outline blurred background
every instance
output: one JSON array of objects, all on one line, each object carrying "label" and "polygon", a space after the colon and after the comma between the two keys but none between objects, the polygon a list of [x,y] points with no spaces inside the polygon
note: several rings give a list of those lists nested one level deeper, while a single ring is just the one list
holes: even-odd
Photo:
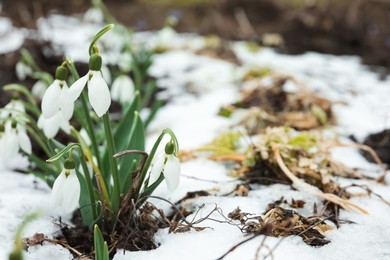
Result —
[{"label": "blurred background", "polygon": [[[153,30],[160,29],[168,16],[175,16],[179,21],[176,28],[178,32],[195,32],[203,35],[214,34],[226,39],[243,40],[260,40],[263,33],[276,33],[281,35],[284,40],[284,51],[293,54],[309,51],[315,51],[334,54],[349,54],[362,56],[367,64],[390,67],[390,56],[388,52],[390,48],[390,0],[384,0],[239,0],[124,0],[111,0],[104,1],[112,14],[121,22],[126,25],[131,26],[136,30]],[[71,0],[67,1],[59,0],[2,0],[2,10],[1,15],[11,18],[14,26],[33,28],[37,19],[50,13],[72,14],[85,12],[91,5],[90,0]]]}]

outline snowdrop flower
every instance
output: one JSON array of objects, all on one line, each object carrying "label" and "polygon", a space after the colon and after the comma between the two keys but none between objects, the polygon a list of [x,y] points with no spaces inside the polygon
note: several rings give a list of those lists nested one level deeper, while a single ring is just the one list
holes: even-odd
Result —
[{"label": "snowdrop flower", "polygon": [[65,119],[62,113],[56,113],[55,115],[50,118],[46,118],[42,115],[38,118],[38,122],[37,124],[39,128],[43,130],[45,134],[48,138],[52,138],[57,135],[58,132],[61,128],[65,133],[70,134],[71,130],[70,129],[70,125],[69,120]]},{"label": "snowdrop flower", "polygon": [[117,60],[117,64],[120,70],[126,72],[130,72],[132,64],[132,59],[133,61],[132,55],[128,52],[124,52],[117,56],[120,58]]},{"label": "snowdrop flower", "polygon": [[88,85],[88,92],[89,100],[93,109],[99,117],[103,116],[108,110],[110,106],[111,102],[110,92],[106,82],[104,80],[101,73],[102,61],[101,56],[96,54],[90,55],[89,66],[90,70],[87,74],[76,81],[70,88],[70,93],[71,99],[76,100],[80,95],[85,86]]},{"label": "snowdrop flower", "polygon": [[22,101],[20,101],[17,97],[13,97],[11,101],[4,107],[4,109],[8,109],[1,112],[0,113],[0,119],[15,118],[19,117],[20,115],[20,113],[18,112],[24,113],[26,112]]},{"label": "snowdrop flower", "polygon": [[169,191],[174,191],[177,187],[179,183],[180,177],[180,163],[178,159],[174,154],[174,145],[172,142],[168,142],[165,148],[165,153],[162,153],[157,159],[154,164],[150,174],[149,185],[153,184],[160,177],[161,171],[163,174]]},{"label": "snowdrop flower", "polygon": [[131,102],[130,101],[134,93],[134,84],[131,78],[127,75],[119,75],[114,81],[111,88],[111,95],[112,99],[121,103]]},{"label": "snowdrop flower", "polygon": [[50,205],[51,205],[51,208],[57,210],[61,214],[65,214],[70,213],[77,208],[79,204],[80,190],[80,184],[77,177],[75,169],[75,162],[71,159],[67,159],[64,164],[64,168],[55,181],[52,189]]},{"label": "snowdrop flower", "polygon": [[55,78],[56,78],[46,91],[42,99],[42,105],[41,103],[42,111],[42,115],[47,119],[54,117],[56,114],[61,113],[64,119],[68,120],[72,117],[74,108],[74,101],[69,94],[69,89],[66,82],[67,73],[67,69],[63,66],[57,67]]},{"label": "snowdrop flower", "polygon": [[33,86],[31,92],[33,96],[39,98],[41,101],[48,87],[48,85],[45,81],[41,80],[38,80]]},{"label": "snowdrop flower", "polygon": [[0,139],[0,146],[1,156],[0,156],[2,160],[7,161],[13,159],[18,153],[20,149],[28,154],[32,154],[32,147],[31,142],[26,132],[25,128],[21,125],[14,122],[9,121],[6,125],[3,133]]},{"label": "snowdrop flower", "polygon": [[16,74],[18,79],[22,81],[26,79],[26,77],[32,74],[33,73],[32,68],[23,62],[22,61],[18,61],[20,62],[17,62],[15,70],[16,70]]},{"label": "snowdrop flower", "polygon": [[85,12],[84,17],[83,16],[84,21],[92,23],[103,23],[104,21],[104,15],[101,9],[100,8],[92,7]]}]

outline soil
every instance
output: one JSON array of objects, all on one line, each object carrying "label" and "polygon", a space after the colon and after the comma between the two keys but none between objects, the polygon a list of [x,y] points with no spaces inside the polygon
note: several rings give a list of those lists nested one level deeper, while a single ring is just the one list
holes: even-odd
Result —
[{"label": "soil", "polygon": [[[390,165],[390,129],[386,129],[382,131],[377,133],[372,134],[366,137],[364,144],[369,146],[374,149],[382,161],[388,165]],[[367,153],[363,153],[363,154],[367,160],[373,162],[373,160],[372,156]]]}]

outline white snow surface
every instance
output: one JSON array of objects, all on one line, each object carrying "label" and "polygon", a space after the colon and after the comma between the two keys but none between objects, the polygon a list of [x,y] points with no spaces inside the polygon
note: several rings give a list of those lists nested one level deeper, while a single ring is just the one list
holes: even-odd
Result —
[{"label": "white snow surface", "polygon": [[[378,75],[362,65],[358,57],[325,55],[315,53],[293,56],[278,54],[271,49],[264,48],[257,52],[250,52],[243,43],[233,43],[234,50],[243,65],[239,66],[223,61],[195,55],[191,49],[191,41],[196,41],[196,46],[200,46],[203,38],[193,35],[182,35],[174,34],[173,39],[177,39],[177,49],[155,56],[151,74],[158,78],[158,85],[165,89],[160,95],[165,98],[170,98],[170,102],[160,110],[155,121],[151,125],[147,142],[149,148],[162,129],[169,127],[175,132],[183,150],[195,148],[210,141],[216,135],[229,129],[235,119],[220,118],[216,113],[221,106],[231,103],[239,98],[239,87],[237,80],[245,68],[258,67],[269,67],[282,73],[292,75],[323,96],[337,102],[334,106],[339,131],[343,136],[354,135],[360,140],[369,134],[390,126],[388,118],[390,107],[387,101],[390,96],[390,78],[380,81]],[[273,252],[273,259],[323,259],[327,260],[350,259],[390,259],[390,207],[374,196],[370,197],[354,197],[350,200],[368,211],[369,215],[341,210],[341,218],[356,222],[325,232],[331,243],[319,248],[306,245],[300,237],[275,238],[267,237],[264,244],[269,248],[277,247]],[[312,214],[313,203],[321,204],[319,199],[305,193],[292,190],[289,186],[278,184],[267,186],[258,185],[245,197],[217,196],[233,190],[237,181],[227,175],[229,169],[224,165],[202,157],[182,164],[181,183],[176,191],[169,193],[164,185],[159,186],[155,194],[174,202],[182,198],[187,192],[208,189],[215,190],[216,195],[188,200],[185,205],[197,209],[203,205],[195,219],[206,216],[217,205],[226,215],[237,207],[245,212],[262,215],[268,204],[284,196],[286,200],[301,199],[306,201],[305,208],[296,210],[304,215]],[[217,259],[233,246],[247,238],[237,227],[208,220],[197,226],[210,227],[204,231],[175,234],[168,234],[168,229],[160,229],[156,235],[156,240],[160,245],[156,250],[131,252],[118,251],[114,260],[137,259]],[[25,215],[37,210],[47,211],[50,190],[45,183],[31,175],[26,175],[6,170],[4,166],[0,172],[0,259],[6,259],[11,248],[15,230]],[[83,25],[76,18],[57,17],[40,20],[39,29],[44,39],[53,41],[58,49],[75,60],[85,60],[91,32],[96,32],[99,26],[89,24]],[[26,259],[73,259],[69,251],[59,246],[46,244],[30,248],[26,254]],[[369,170],[379,170],[378,166],[367,162],[354,148],[344,148],[333,151],[335,158],[349,165]],[[52,238],[58,230],[54,223],[55,216],[46,215],[29,225],[24,235],[28,237],[39,231]],[[260,236],[239,247],[224,259],[254,259],[258,248],[264,237]],[[390,191],[388,186],[370,181],[339,179],[342,186],[352,183],[365,184],[389,202]],[[169,213],[171,209],[168,203],[151,198],[154,204]],[[135,34],[136,41],[142,41],[154,36],[150,33]],[[261,260],[269,252],[264,247],[259,254]],[[213,213],[212,218],[224,220],[219,214]],[[65,216],[62,220],[67,221],[70,216]],[[192,220],[193,214],[186,218]]]}]

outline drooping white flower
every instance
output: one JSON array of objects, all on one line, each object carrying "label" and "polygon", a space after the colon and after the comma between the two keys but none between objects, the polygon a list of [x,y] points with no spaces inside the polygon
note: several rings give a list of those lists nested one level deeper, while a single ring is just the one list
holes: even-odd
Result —
[{"label": "drooping white flower", "polygon": [[32,68],[23,62],[22,61],[18,61],[15,68],[16,72],[17,78],[22,81],[26,79],[26,77],[31,75],[33,73]]},{"label": "drooping white flower", "polygon": [[135,90],[134,84],[131,78],[127,75],[119,75],[114,81],[111,88],[111,95],[112,99],[121,103],[123,103],[130,102],[132,97],[134,93],[134,88]]},{"label": "drooping white flower", "polygon": [[1,111],[0,114],[0,119],[15,118],[20,117],[20,113],[26,113],[25,108],[22,102],[18,99],[13,98],[4,108],[6,110]]},{"label": "drooping white flower", "polygon": [[31,92],[33,96],[39,98],[41,101],[46,91],[49,86],[48,85],[45,81],[41,80],[38,80],[33,86]]},{"label": "drooping white flower", "polygon": [[42,114],[38,119],[38,127],[44,131],[45,135],[49,138],[53,138],[57,134],[60,129],[62,129],[65,133],[70,134],[70,125],[69,120],[65,119],[62,113],[61,112],[57,112],[56,114],[51,117],[47,119]]},{"label": "drooping white flower", "polygon": [[60,112],[66,120],[70,120],[73,114],[74,106],[74,101],[71,97],[69,93],[69,89],[66,82],[67,72],[66,67],[61,66],[56,69],[56,78],[53,82],[47,89],[42,99],[42,105],[41,103],[42,112],[43,116],[48,119]]},{"label": "drooping white flower", "polygon": [[111,102],[110,92],[107,84],[103,78],[101,73],[102,61],[100,55],[94,54],[90,56],[89,66],[90,70],[87,74],[76,81],[69,89],[70,97],[72,100],[76,100],[80,95],[85,86],[88,85],[88,94],[90,103],[96,114],[100,117],[107,112],[110,106]]},{"label": "drooping white flower", "polygon": [[50,205],[52,209],[56,210],[60,214],[65,214],[70,213],[76,209],[79,205],[80,191],[80,184],[77,177],[75,169],[75,162],[71,159],[67,159],[64,164],[64,168],[55,181],[52,189]]},{"label": "drooping white flower", "polygon": [[96,24],[97,23],[102,23],[104,20],[104,15],[101,9],[100,8],[92,7],[85,12],[83,19],[84,21]]},{"label": "drooping white flower", "polygon": [[165,148],[165,152],[160,155],[155,162],[150,173],[149,182],[149,186],[158,180],[162,172],[163,174],[169,191],[174,191],[179,184],[180,178],[180,163],[177,157],[173,153],[173,145],[170,141]]},{"label": "drooping white flower", "polygon": [[31,142],[26,132],[25,128],[21,125],[14,122],[9,122],[5,126],[5,128],[0,139],[0,144],[1,158],[3,161],[7,161],[11,160],[18,154],[19,150],[21,150],[28,154],[32,154],[32,147]]},{"label": "drooping white flower", "polygon": [[128,52],[122,52],[118,57],[117,64],[120,70],[126,72],[130,72],[132,64],[133,59],[131,54]]}]

